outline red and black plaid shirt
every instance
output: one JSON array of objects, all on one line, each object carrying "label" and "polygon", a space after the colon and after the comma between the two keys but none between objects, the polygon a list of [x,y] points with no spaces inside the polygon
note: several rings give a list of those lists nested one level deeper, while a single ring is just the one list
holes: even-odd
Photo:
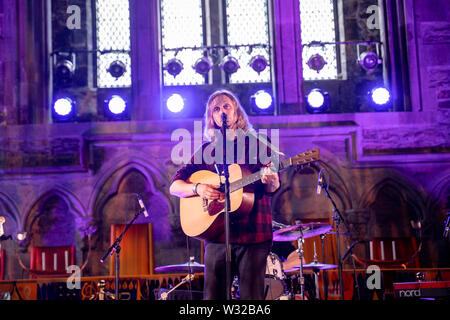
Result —
[{"label": "red and black plaid shirt", "polygon": [[[230,213],[230,243],[250,244],[259,243],[272,240],[272,216],[269,195],[265,190],[265,186],[260,180],[252,184],[255,195],[255,203],[250,213],[245,215],[239,215],[239,213]],[[202,170],[208,170],[216,173],[215,168],[213,164],[194,164],[194,155],[190,162],[178,170],[172,179],[172,182],[180,179],[185,181],[195,172]],[[248,141],[246,141],[246,150],[245,154],[246,158],[245,164],[240,164],[241,168],[246,167],[252,173],[256,172],[261,169],[262,165],[258,160],[256,164],[248,164]],[[225,242],[225,230],[213,241],[216,242]],[[236,164],[237,144],[235,140],[235,162]],[[203,151],[210,143],[204,143],[201,149]]]}]

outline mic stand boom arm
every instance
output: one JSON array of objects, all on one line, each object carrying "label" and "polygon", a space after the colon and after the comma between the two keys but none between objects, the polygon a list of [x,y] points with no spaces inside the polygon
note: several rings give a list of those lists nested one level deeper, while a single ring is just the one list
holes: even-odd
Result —
[{"label": "mic stand boom arm", "polygon": [[115,266],[115,300],[119,300],[119,294],[118,290],[119,288],[120,266],[120,249],[121,251],[120,242],[121,242],[123,237],[129,228],[134,222],[143,210],[139,210],[135,215],[131,221],[127,224],[121,234],[116,239],[114,242],[107,251],[106,253],[100,261],[102,263],[104,263],[105,259],[110,255],[111,255],[115,252],[114,268]]}]

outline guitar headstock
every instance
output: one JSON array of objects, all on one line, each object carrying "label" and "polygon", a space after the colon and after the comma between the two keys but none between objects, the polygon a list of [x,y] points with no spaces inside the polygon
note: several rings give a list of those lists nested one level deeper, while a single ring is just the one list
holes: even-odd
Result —
[{"label": "guitar headstock", "polygon": [[313,162],[318,161],[320,158],[320,153],[318,148],[314,148],[314,149],[303,152],[296,155],[288,159],[289,165],[302,165]]}]

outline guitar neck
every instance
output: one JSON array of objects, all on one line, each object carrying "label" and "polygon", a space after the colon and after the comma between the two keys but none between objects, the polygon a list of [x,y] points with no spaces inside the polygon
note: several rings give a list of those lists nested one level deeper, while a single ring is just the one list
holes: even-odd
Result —
[{"label": "guitar neck", "polygon": [[[240,189],[261,179],[262,175],[262,170],[259,170],[259,171],[249,175],[241,179],[231,183],[230,186],[230,192],[233,192]],[[291,159],[289,159],[285,161],[281,161],[279,164],[279,171],[282,170],[291,165],[290,160]]]}]

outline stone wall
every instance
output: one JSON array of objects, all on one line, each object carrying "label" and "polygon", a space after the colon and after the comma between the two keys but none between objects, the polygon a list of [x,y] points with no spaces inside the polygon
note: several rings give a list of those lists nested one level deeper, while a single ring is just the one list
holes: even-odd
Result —
[{"label": "stone wall", "polygon": [[[147,115],[145,121],[50,124],[26,124],[23,118],[30,110],[30,103],[19,103],[19,97],[30,84],[16,66],[25,68],[27,60],[14,51],[17,46],[18,30],[1,28],[1,20],[16,24],[14,13],[21,1],[4,0],[0,9],[0,52],[0,104],[3,111],[0,129],[0,215],[6,216],[5,233],[15,235],[21,231],[28,231],[33,241],[28,243],[6,241],[1,245],[6,251],[6,277],[10,279],[28,277],[19,266],[15,251],[25,264],[29,266],[29,247],[32,243],[75,244],[77,248],[77,264],[81,265],[87,258],[87,232],[96,230],[92,235],[92,249],[84,275],[105,275],[109,273],[109,265],[100,265],[99,260],[110,244],[110,224],[128,222],[138,208],[133,193],[142,194],[151,216],[147,219],[140,218],[139,223],[153,222],[155,266],[183,263],[188,259],[187,240],[180,227],[178,199],[169,195],[168,188],[172,176],[178,168],[171,160],[171,151],[176,142],[171,140],[171,133],[178,127],[193,131],[193,119],[161,121],[156,117],[159,106],[149,106],[151,83],[145,80],[145,72],[154,68],[151,62],[144,63],[145,68],[138,75],[143,92],[135,92],[139,99],[138,113]],[[326,168],[330,178],[330,193],[349,226],[353,236],[342,240],[345,247],[355,240],[369,240],[379,237],[410,237],[420,240],[420,230],[423,242],[419,258],[421,267],[450,267],[449,240],[442,238],[447,199],[450,193],[449,147],[450,143],[449,91],[450,86],[448,25],[450,4],[446,1],[436,1],[444,10],[437,10],[425,0],[409,0],[406,7],[412,110],[408,112],[298,115],[271,117],[250,117],[256,129],[264,128],[280,130],[280,150],[289,156],[314,148],[320,148],[321,162],[297,171],[292,167],[281,173],[282,187],[272,198],[274,220],[289,224],[297,220],[321,219],[333,222],[333,209],[326,196],[316,194],[317,173],[320,167]],[[190,255],[201,261],[201,245],[199,241],[190,239]],[[328,255],[330,264],[336,259],[335,238],[330,235]],[[367,246],[361,246],[354,250],[361,256],[367,256]],[[145,55],[138,55],[138,61],[144,60]],[[40,97],[36,96],[26,94],[27,99]],[[146,21],[142,12],[138,19]],[[421,230],[413,227],[421,222]],[[313,256],[309,249],[308,262]]]}]

